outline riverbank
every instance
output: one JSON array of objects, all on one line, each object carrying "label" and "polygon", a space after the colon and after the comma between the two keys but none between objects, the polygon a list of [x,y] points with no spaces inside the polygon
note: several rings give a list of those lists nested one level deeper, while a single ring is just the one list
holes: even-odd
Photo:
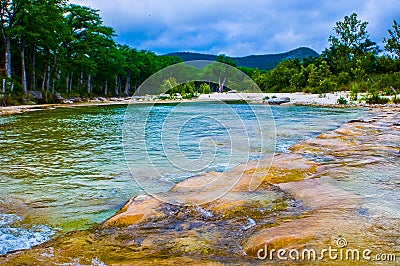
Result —
[{"label": "riverbank", "polygon": [[131,100],[123,98],[115,98],[115,100],[106,100],[102,101],[98,100],[91,100],[74,103],[73,102],[69,103],[57,104],[45,104],[25,105],[1,107],[0,108],[0,115],[7,115],[22,114],[27,112],[31,112],[59,108],[70,107],[89,106],[93,105],[97,106],[108,105],[114,105],[118,104],[125,105],[129,104]]},{"label": "riverbank", "polygon": [[[268,99],[278,99],[289,98],[290,102],[284,104],[287,105],[309,105],[318,106],[341,107],[348,106],[357,107],[379,107],[379,105],[370,105],[362,103],[356,103],[352,102],[351,105],[342,105],[338,103],[339,98],[344,98],[350,103],[350,92],[338,92],[334,93],[328,93],[322,96],[317,94],[295,93],[223,93],[203,94],[198,98],[187,100],[155,100],[151,97],[137,97],[102,99],[94,99],[76,103],[52,104],[23,105],[19,106],[0,107],[0,115],[10,115],[41,110],[57,108],[81,106],[96,105],[100,106],[105,105],[113,105],[120,104],[124,105],[131,104],[156,103],[172,103],[191,102],[214,101],[246,101],[254,103],[267,103]],[[400,106],[393,104],[385,106]]]},{"label": "riverbank", "polygon": [[335,106],[339,105],[338,101],[341,97],[347,99],[350,103],[349,95],[351,94],[348,92],[344,92],[328,93],[324,95],[314,94],[309,94],[299,92],[295,93],[220,93],[216,93],[209,95],[201,95],[198,100],[207,100],[207,99],[224,101],[235,100],[243,100],[255,102],[267,102],[268,100],[277,99],[289,98],[290,102],[284,104],[310,105],[329,106]]},{"label": "riverbank", "polygon": [[[400,109],[383,107],[372,110],[363,117],[352,121],[331,132],[301,142],[293,146],[290,154],[277,154],[272,158],[263,159],[260,164],[241,165],[223,173],[210,173],[181,182],[166,194],[184,199],[196,185],[210,179],[217,180],[207,192],[188,199],[188,206],[177,206],[158,201],[149,196],[134,197],[115,215],[97,227],[86,231],[74,232],[35,248],[2,257],[0,263],[6,265],[31,264],[39,265],[60,264],[123,265],[134,264],[148,265],[152,264],[163,265],[197,263],[248,264],[259,263],[259,251],[265,248],[285,250],[311,248],[321,250],[330,246],[337,248],[338,240],[346,239],[349,248],[362,250],[372,249],[375,254],[380,253],[400,255],[398,239],[400,224],[397,208],[384,199],[384,203],[371,201],[375,197],[373,193],[376,183],[380,189],[388,185],[388,191],[394,190],[399,182],[397,168],[400,152]],[[230,192],[213,202],[198,206],[197,202],[217,191],[229,180],[238,176],[242,177]],[[248,191],[252,180],[259,180],[261,184],[255,191]],[[374,182],[363,180],[357,176],[365,172]],[[384,180],[378,178],[381,173],[390,177]],[[265,263],[279,260],[274,252],[273,258]],[[326,256],[324,262],[335,263]],[[350,181],[358,185],[346,186]]]}]

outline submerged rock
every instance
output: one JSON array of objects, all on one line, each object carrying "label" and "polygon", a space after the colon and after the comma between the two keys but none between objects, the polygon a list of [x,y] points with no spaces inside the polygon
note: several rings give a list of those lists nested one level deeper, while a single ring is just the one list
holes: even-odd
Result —
[{"label": "submerged rock", "polygon": [[[344,236],[354,248],[380,247],[379,252],[400,252],[395,239],[388,242],[387,237],[399,235],[398,220],[390,219],[372,224],[369,216],[366,220],[366,211],[360,212],[364,200],[352,187],[345,189],[343,185],[356,168],[362,171],[372,164],[379,166],[398,159],[400,140],[400,128],[394,124],[400,119],[399,110],[390,109],[391,114],[386,113],[385,109],[372,111],[384,115],[373,121],[367,118],[343,125],[338,129],[298,143],[291,148],[291,154],[277,154],[272,158],[264,158],[259,164],[253,162],[246,165],[240,165],[224,173],[210,173],[183,181],[174,187],[169,193],[157,195],[157,199],[149,196],[137,196],[128,201],[120,211],[101,225],[86,231],[74,232],[27,251],[0,257],[1,265],[47,264],[91,264],[95,261],[110,265],[154,264],[161,265],[196,264],[255,264],[260,262],[257,258],[259,251],[265,248],[286,250],[308,248],[323,249],[335,245],[337,238]],[[202,190],[195,190],[196,186],[215,179],[213,184]],[[232,184],[228,192],[210,201],[210,198]],[[175,199],[188,204],[175,205],[159,199]],[[388,228],[388,233],[384,233],[382,228]],[[330,158],[321,161],[317,158]]]}]

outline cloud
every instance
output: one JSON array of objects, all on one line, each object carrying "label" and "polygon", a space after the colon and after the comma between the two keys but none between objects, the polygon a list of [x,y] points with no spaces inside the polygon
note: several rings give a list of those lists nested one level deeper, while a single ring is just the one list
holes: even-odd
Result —
[{"label": "cloud", "polygon": [[190,51],[212,53],[223,53],[234,56],[283,52],[302,46],[308,46],[320,52],[328,45],[328,37],[332,34],[335,23],[354,12],[358,13],[360,18],[369,22],[368,29],[371,35],[371,39],[379,43],[387,35],[387,31],[400,13],[400,7],[395,0],[365,1],[359,0],[347,1],[343,0],[329,1],[305,0],[301,1],[285,0],[217,0],[170,0],[166,1],[158,0],[143,0],[139,1],[125,0],[72,0],[71,2],[89,6],[99,10],[105,24],[114,27],[118,35],[117,41],[141,49],[149,49],[161,54],[176,51]]}]

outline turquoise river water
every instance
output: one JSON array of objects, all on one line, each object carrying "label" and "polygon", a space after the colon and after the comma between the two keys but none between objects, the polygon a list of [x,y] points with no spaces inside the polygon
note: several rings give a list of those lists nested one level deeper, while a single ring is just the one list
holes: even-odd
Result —
[{"label": "turquoise river water", "polygon": [[[109,106],[69,107],[31,112],[20,115],[0,117],[0,255],[15,250],[28,248],[47,241],[52,237],[74,230],[84,229],[102,222],[113,214],[133,195],[144,193],[132,177],[125,159],[122,138],[126,106],[122,105]],[[140,146],[135,149],[137,161],[131,161],[129,166],[135,168],[134,172],[146,172],[149,165],[140,162],[141,152],[146,151],[154,161],[160,162],[160,182],[155,191],[167,191],[176,183],[194,175],[208,171],[223,171],[239,162],[242,155],[240,149],[236,154],[238,159],[226,164],[226,157],[236,148],[231,145],[229,136],[235,135],[235,127],[229,129],[231,135],[227,134],[227,128],[223,123],[233,119],[230,113],[219,112],[219,120],[212,119],[212,113],[218,109],[218,104],[208,103],[187,104],[179,113],[179,119],[169,119],[169,128],[179,127],[179,137],[181,145],[177,151],[169,149],[168,153],[173,157],[174,153],[181,152],[188,157],[199,158],[199,144],[206,137],[215,140],[211,146],[218,159],[211,162],[201,169],[192,169],[191,173],[177,171],[167,163],[162,163],[166,156],[166,151],[158,138],[173,139],[173,131],[162,130],[162,123],[174,109],[175,105],[156,105],[152,107],[151,118],[146,120],[146,149]],[[313,137],[336,128],[342,124],[363,114],[363,109],[340,109],[316,107],[286,106],[271,107],[274,119],[270,124],[271,128],[276,127],[276,145],[265,152],[288,152],[288,148],[300,140]],[[252,109],[247,104],[231,104],[230,108],[240,114],[239,119],[249,127],[258,122],[252,115]],[[144,124],[139,115],[149,109],[149,105],[135,105],[129,109],[139,119],[131,123],[134,131],[136,122]],[[255,146],[253,151],[243,153],[243,160],[254,159],[261,155]],[[183,127],[181,121],[188,121]]]}]

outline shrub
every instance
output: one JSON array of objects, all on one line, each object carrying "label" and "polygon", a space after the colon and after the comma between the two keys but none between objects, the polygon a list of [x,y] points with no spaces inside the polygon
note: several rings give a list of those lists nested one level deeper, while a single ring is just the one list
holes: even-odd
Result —
[{"label": "shrub", "polygon": [[372,95],[368,97],[367,96],[366,103],[371,104],[387,104],[390,100],[390,99],[385,97],[381,97],[377,95]]},{"label": "shrub", "polygon": [[336,77],[335,81],[336,81],[338,85],[345,85],[349,83],[350,81],[350,77],[349,73],[345,72],[340,72],[338,76]]},{"label": "shrub", "polygon": [[342,105],[347,105],[348,103],[347,99],[342,96],[337,100],[338,105],[339,104]]},{"label": "shrub", "polygon": [[312,93],[312,89],[309,87],[305,87],[303,90],[303,92],[308,94],[311,93]]},{"label": "shrub", "polygon": [[204,83],[202,84],[201,84],[199,89],[202,94],[210,94],[211,92],[210,86],[208,84]]},{"label": "shrub", "polygon": [[337,87],[337,84],[329,79],[327,78],[320,82],[318,87],[317,90],[319,94],[327,93],[333,91],[334,91],[335,87]]},{"label": "shrub", "polygon": [[353,101],[357,101],[358,99],[359,87],[357,83],[353,83],[351,88],[350,95],[350,100]]}]

